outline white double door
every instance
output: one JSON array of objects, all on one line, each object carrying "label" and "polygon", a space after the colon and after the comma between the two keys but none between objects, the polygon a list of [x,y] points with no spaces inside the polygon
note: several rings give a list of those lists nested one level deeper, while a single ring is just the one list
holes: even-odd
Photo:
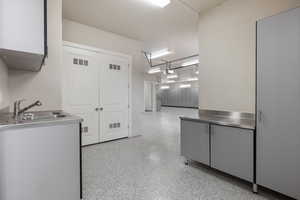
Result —
[{"label": "white double door", "polygon": [[82,145],[87,145],[127,137],[129,136],[129,59],[124,57],[95,52],[67,46],[64,46],[63,65],[64,73],[63,99],[64,109],[72,114],[77,115],[83,118],[82,129]]}]

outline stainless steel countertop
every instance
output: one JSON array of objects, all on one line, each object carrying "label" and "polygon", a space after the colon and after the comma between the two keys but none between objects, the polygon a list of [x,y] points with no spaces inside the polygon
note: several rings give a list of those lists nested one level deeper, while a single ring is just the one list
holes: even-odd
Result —
[{"label": "stainless steel countertop", "polygon": [[192,121],[209,123],[213,124],[218,125],[233,127],[246,129],[255,130],[256,125],[255,120],[255,115],[251,113],[231,112],[226,111],[206,110],[199,110],[198,115],[199,116],[181,116],[180,118],[181,120],[185,120]]},{"label": "stainless steel countertop", "polygon": [[[62,111],[40,111],[36,112],[29,112],[39,117],[37,119],[29,120],[15,120],[13,117],[12,113],[1,114],[0,117],[0,131],[9,129],[18,128],[30,127],[51,125],[59,123],[64,123],[77,122],[79,123],[83,121],[82,118],[75,116],[69,114]],[[64,117],[55,117],[51,115],[54,112],[58,112],[62,115],[64,115]]]}]

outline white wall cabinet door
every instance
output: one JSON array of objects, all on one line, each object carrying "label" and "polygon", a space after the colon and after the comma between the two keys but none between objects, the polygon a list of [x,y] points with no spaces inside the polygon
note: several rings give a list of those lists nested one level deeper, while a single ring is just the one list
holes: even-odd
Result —
[{"label": "white wall cabinet door", "polygon": [[66,111],[79,116],[83,118],[82,129],[82,145],[87,145],[97,143],[99,142],[99,123],[98,125],[99,112],[95,111],[99,104],[98,93],[98,62],[90,52],[69,47],[65,47],[64,56],[64,88],[63,92],[64,100],[64,108]]},{"label": "white wall cabinet door", "polygon": [[100,114],[99,122],[101,125],[100,138],[100,142],[102,142],[121,138],[128,137],[129,133],[129,60],[118,56],[104,55],[99,56],[100,64],[100,80],[99,95],[101,111]]}]

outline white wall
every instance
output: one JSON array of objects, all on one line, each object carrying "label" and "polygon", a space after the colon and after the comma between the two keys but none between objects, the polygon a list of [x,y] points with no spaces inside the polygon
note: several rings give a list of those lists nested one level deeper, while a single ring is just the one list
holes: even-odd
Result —
[{"label": "white wall", "polygon": [[14,100],[26,98],[27,102],[23,105],[29,104],[36,100],[42,100],[43,106],[38,110],[47,110],[60,109],[62,100],[61,89],[62,91],[61,82],[61,78],[62,36],[62,0],[52,0],[48,2],[48,42],[49,54],[46,60],[46,65],[42,67],[42,71],[37,73],[18,71],[9,71],[9,90],[11,105]]},{"label": "white wall", "polygon": [[199,42],[200,60],[199,89],[201,92],[199,99],[199,106],[203,109],[209,109],[250,112],[255,112],[255,66],[256,20],[269,16],[293,7],[300,6],[300,0],[228,0],[219,6],[206,12],[200,16],[199,23]]},{"label": "white wall", "polygon": [[2,109],[8,106],[9,102],[8,89],[8,73],[7,68],[3,61],[0,58],[0,109]]},{"label": "white wall", "polygon": [[143,112],[144,106],[144,71],[145,61],[141,52],[142,48],[142,44],[141,42],[124,37],[108,32],[103,31],[95,28],[68,20],[64,19],[63,22],[63,40],[94,47],[126,54],[133,56],[132,77],[132,89],[133,111],[133,135],[138,135],[140,130],[139,123],[140,114]]}]

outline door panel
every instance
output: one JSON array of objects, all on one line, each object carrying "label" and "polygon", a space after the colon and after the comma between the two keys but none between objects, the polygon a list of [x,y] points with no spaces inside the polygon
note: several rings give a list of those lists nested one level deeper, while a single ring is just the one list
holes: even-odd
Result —
[{"label": "door panel", "polygon": [[187,157],[185,158],[190,159],[196,161],[197,161],[206,165],[210,165],[210,141],[209,124],[205,123],[189,121],[185,120],[181,120],[181,155]]},{"label": "door panel", "polygon": [[258,116],[257,120],[258,146],[258,183],[264,186],[300,200],[299,184],[300,186],[300,136],[299,132],[300,116],[300,44],[300,9],[298,8],[282,14],[264,19],[258,22],[257,53],[257,104]]},{"label": "door panel", "polygon": [[129,90],[129,63],[128,59],[123,58],[115,56],[102,55],[100,61],[101,64],[100,69],[100,90],[99,94],[100,104],[103,109],[100,115],[100,121],[101,127],[100,140],[101,142],[121,138],[128,137],[129,131]]},{"label": "door panel", "polygon": [[229,127],[215,125],[211,125],[211,166],[214,168],[232,175],[246,180],[253,183],[253,131],[249,130]]},{"label": "door panel", "polygon": [[82,128],[83,126],[82,135],[82,145],[87,145],[99,142],[98,132],[98,123],[99,113],[94,110],[98,107],[99,98],[97,93],[98,89],[98,64],[93,54],[88,51],[78,49],[69,47],[65,47],[64,50],[63,62],[64,64],[64,70],[63,77],[65,81],[63,89],[64,103],[64,109],[68,112],[72,114],[77,115],[83,118]]}]

